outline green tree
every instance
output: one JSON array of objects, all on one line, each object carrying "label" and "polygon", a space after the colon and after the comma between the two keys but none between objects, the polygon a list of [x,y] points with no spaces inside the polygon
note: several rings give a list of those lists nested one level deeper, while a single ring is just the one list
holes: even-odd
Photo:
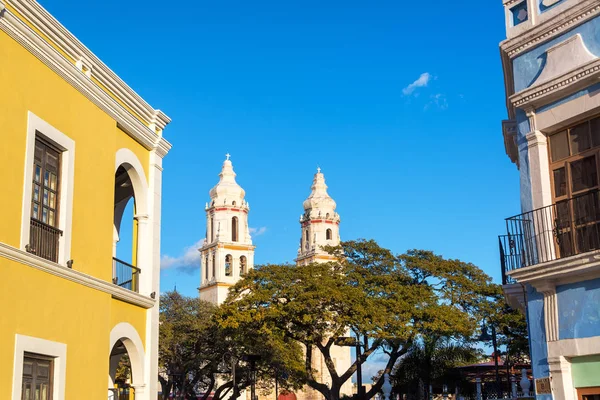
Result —
[{"label": "green tree", "polygon": [[[305,349],[304,366],[306,383],[329,400],[339,400],[341,387],[372,354],[379,350],[389,355],[383,373],[390,373],[397,360],[409,351],[419,338],[435,335],[451,338],[471,336],[478,323],[480,310],[493,292],[490,278],[474,265],[456,260],[448,260],[429,251],[412,250],[398,257],[373,241],[358,240],[343,243],[339,248],[327,248],[340,262],[305,265],[266,265],[253,270],[233,287],[221,311],[220,320],[221,327],[278,335],[301,343]],[[359,341],[362,355],[346,371],[337,371],[331,355],[331,349],[337,338],[347,335],[348,328]],[[311,367],[312,349],[317,349],[321,354],[331,377],[331,385],[320,382]],[[384,379],[378,379],[366,395],[367,399],[373,397],[381,388]]]},{"label": "green tree", "polygon": [[447,383],[448,375],[453,368],[478,361],[482,356],[481,351],[463,342],[451,341],[444,337],[428,336],[413,345],[406,355],[398,362],[393,371],[392,376],[395,390],[409,395],[409,399],[424,399],[426,391],[431,384]]},{"label": "green tree", "polygon": [[490,323],[495,325],[497,333],[498,346],[504,346],[507,359],[511,364],[529,362],[530,358],[527,324],[526,319],[522,311],[512,309],[505,301],[503,296],[499,295],[496,299],[493,305],[496,308],[490,318]]},{"label": "green tree", "polygon": [[[162,387],[163,399],[167,399],[171,391],[182,397],[195,395],[196,390],[204,393],[204,400],[213,392],[213,398],[218,400],[228,396],[238,397],[239,393],[250,385],[250,364],[242,359],[244,355],[259,355],[260,359],[256,364],[256,376],[260,387],[265,387],[274,379],[274,365],[285,365],[290,371],[286,379],[280,379],[281,387],[298,387],[300,378],[293,371],[300,369],[294,362],[300,353],[298,345],[294,343],[286,343],[286,340],[275,335],[259,335],[239,329],[223,329],[216,322],[218,307],[211,303],[194,298],[186,297],[175,291],[161,295],[160,316],[159,365],[161,372],[158,377]],[[233,382],[233,370],[235,365],[235,378]]]}]

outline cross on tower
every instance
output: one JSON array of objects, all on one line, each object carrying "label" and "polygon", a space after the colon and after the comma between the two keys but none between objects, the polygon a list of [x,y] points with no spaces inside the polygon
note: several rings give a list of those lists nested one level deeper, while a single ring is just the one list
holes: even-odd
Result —
[{"label": "cross on tower", "polygon": [[319,166],[317,169],[318,174],[319,173],[321,173],[321,169]]},{"label": "cross on tower", "polygon": [[226,155],[226,160],[229,160],[230,159],[230,155],[228,152]]}]

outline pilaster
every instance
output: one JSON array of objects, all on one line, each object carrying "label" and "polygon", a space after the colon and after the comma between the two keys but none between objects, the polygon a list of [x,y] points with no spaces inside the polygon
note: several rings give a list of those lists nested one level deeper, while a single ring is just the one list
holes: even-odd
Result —
[{"label": "pilaster", "polygon": [[552,204],[552,197],[550,177],[548,152],[547,143],[547,138],[541,131],[534,130],[535,122],[535,115],[530,116],[530,123],[532,126],[532,131],[526,136],[528,151],[530,174],[531,192],[533,209],[544,207]]},{"label": "pilaster", "polygon": [[551,379],[551,386],[553,397],[556,399],[577,399],[577,394],[573,384],[571,368],[571,364],[564,356],[559,356],[557,357],[549,357],[548,360]]},{"label": "pilaster", "polygon": [[162,163],[164,154],[158,144],[154,151],[150,152],[149,167],[149,189],[148,200],[150,216],[138,218],[138,227],[147,225],[147,235],[146,240],[150,243],[148,254],[146,278],[142,270],[142,279],[145,283],[145,289],[148,295],[154,293],[157,301],[153,307],[147,310],[146,327],[146,345],[145,386],[136,387],[136,399],[153,400],[157,397],[158,389],[157,385],[158,367],[159,316],[160,296],[160,248],[162,189]]},{"label": "pilaster", "polygon": [[558,310],[555,282],[549,280],[541,283],[535,283],[534,286],[538,292],[542,293],[544,297],[544,313],[546,337],[548,342],[551,342],[559,340]]}]

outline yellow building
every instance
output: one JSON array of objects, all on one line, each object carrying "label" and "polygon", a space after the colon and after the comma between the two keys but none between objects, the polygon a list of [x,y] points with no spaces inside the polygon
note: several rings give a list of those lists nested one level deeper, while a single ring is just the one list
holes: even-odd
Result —
[{"label": "yellow building", "polygon": [[[171,147],[161,133],[170,120],[164,113],[151,107],[34,0],[0,0],[0,242],[0,399],[23,400],[110,399],[117,382],[116,370],[120,357],[127,352],[131,363],[130,383],[136,399],[156,399],[157,384],[159,263],[162,160]],[[131,259],[127,264],[115,258],[119,234],[127,225],[132,232]],[[123,217],[126,203],[135,202],[132,218]]]}]

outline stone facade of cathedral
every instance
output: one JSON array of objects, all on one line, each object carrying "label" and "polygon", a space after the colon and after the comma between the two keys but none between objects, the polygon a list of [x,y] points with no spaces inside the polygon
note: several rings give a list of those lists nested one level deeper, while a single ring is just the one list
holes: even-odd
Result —
[{"label": "stone facade of cathedral", "polygon": [[[248,216],[250,208],[245,198],[245,191],[237,184],[231,160],[228,155],[223,164],[219,182],[210,191],[210,203],[206,203],[206,237],[203,245],[199,250],[201,254],[201,280],[199,289],[200,299],[220,304],[226,299],[229,288],[235,284],[243,274],[254,266],[254,249],[248,226]],[[304,213],[300,216],[301,232],[300,245],[296,260],[297,265],[304,265],[316,262],[335,261],[334,257],[322,249],[326,245],[337,246],[340,242],[339,228],[340,218],[336,211],[336,203],[328,194],[323,173],[319,168],[314,176],[309,197],[303,203]],[[332,346],[332,357],[338,372],[345,371],[351,366],[351,347]],[[312,356],[313,366],[319,382],[327,383],[332,381],[319,350],[315,350]],[[306,387],[296,395],[298,400],[319,400],[324,397],[317,391]],[[352,383],[349,379],[341,390],[341,395],[352,395]]]}]

